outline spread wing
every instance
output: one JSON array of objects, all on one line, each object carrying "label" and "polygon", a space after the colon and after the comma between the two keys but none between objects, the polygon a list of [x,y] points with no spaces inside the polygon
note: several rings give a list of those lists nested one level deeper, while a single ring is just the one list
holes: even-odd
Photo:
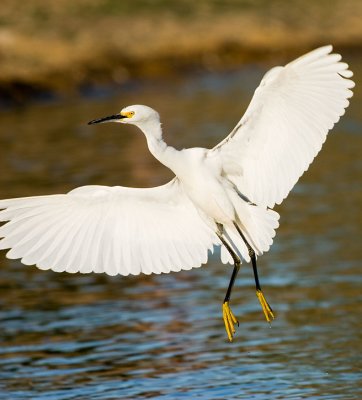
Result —
[{"label": "spread wing", "polygon": [[11,249],[7,254],[8,259],[20,259],[26,265],[36,264],[40,269],[51,269],[57,272],[106,273],[110,275],[117,275],[163,273],[198,267],[207,262],[208,250],[212,250],[216,235],[203,221],[195,208],[183,192],[181,185],[176,177],[166,185],[147,189],[139,189],[122,187],[86,186],[73,190],[67,194],[0,200],[0,221],[10,221],[0,227],[0,249]]},{"label": "spread wing", "polygon": [[328,132],[344,113],[349,104],[348,98],[352,96],[353,81],[349,79],[353,74],[346,63],[340,62],[341,56],[337,54],[330,54],[333,46],[326,46],[315,50],[297,59],[283,67],[276,67],[267,72],[255,92],[251,102],[244,115],[229,136],[209,152],[218,152],[222,160],[223,172],[250,201],[261,206],[271,207],[282,202],[321,149]]}]

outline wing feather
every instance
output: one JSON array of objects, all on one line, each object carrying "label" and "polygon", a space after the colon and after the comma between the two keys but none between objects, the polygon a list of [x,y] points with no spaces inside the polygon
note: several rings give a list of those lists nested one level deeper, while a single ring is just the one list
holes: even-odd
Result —
[{"label": "wing feather", "polygon": [[41,269],[51,269],[56,272],[83,273],[95,272],[116,275],[164,273],[197,267],[207,262],[208,251],[218,242],[209,225],[202,220],[193,204],[185,194],[179,181],[176,178],[167,184],[156,188],[140,189],[119,187],[87,186],[76,189],[65,195],[54,195],[4,200],[0,200],[0,221],[8,221],[0,227],[0,249],[10,249],[6,256],[10,258],[21,258],[22,262],[28,265],[35,264]]},{"label": "wing feather", "polygon": [[344,113],[349,104],[349,99],[353,94],[350,89],[354,87],[354,82],[349,79],[353,74],[346,63],[342,62],[340,54],[330,54],[333,47],[329,45],[315,50],[293,61],[284,67],[276,67],[267,72],[256,91],[251,102],[244,115],[229,136],[210,152],[217,152],[221,158],[224,175],[252,202],[264,207],[273,207],[284,199],[321,149],[328,132]]}]

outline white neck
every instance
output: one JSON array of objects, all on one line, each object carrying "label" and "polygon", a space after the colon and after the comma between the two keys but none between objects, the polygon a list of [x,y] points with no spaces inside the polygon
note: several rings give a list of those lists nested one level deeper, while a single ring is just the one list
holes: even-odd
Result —
[{"label": "white neck", "polygon": [[145,134],[149,150],[154,157],[166,166],[170,167],[168,162],[169,158],[168,156],[171,149],[174,150],[173,148],[167,145],[164,141],[162,137],[162,133],[161,124],[159,121],[147,121],[147,122],[136,124],[142,131]]}]

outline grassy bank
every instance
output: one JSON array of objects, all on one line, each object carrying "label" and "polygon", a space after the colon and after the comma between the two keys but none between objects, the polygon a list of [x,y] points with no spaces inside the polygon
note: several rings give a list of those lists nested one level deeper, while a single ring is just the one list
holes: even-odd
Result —
[{"label": "grassy bank", "polygon": [[293,0],[289,1],[243,0],[192,0],[167,1],[163,0],[63,0],[52,2],[45,0],[30,0],[21,4],[12,0],[3,0],[0,12],[0,96],[20,101],[37,92],[71,92],[84,85],[112,82],[122,82],[132,77],[171,74],[190,68],[220,69],[287,53],[294,55],[321,44],[332,43],[339,49],[348,47],[359,49],[362,43],[362,2],[358,0],[313,1]]}]

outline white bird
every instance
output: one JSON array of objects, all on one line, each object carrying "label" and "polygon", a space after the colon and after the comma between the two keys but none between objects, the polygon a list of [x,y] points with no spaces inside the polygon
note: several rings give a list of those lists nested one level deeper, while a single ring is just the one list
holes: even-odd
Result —
[{"label": "white bird", "polygon": [[221,259],[223,263],[234,263],[234,269],[222,307],[223,317],[228,338],[232,341],[237,321],[229,305],[232,288],[242,261],[252,262],[257,294],[267,320],[272,321],[274,315],[261,290],[257,272],[256,258],[270,249],[280,215],[271,208],[281,203],[320,150],[328,132],[345,112],[354,82],[349,79],[353,75],[339,54],[331,54],[332,46],[328,45],[315,50],[282,67],[276,67],[267,72],[256,91],[244,115],[230,134],[213,149],[197,148],[177,150],[163,142],[159,113],[147,106],[135,105],[124,108],[120,113],[92,121],[88,124],[111,122],[136,125],[144,133],[150,153],[173,172],[176,176],[166,185],[146,189],[122,187],[84,186],[63,194],[0,200],[0,221],[9,221],[0,228],[0,249],[12,249],[6,253],[9,259],[20,259],[24,264],[58,272],[103,273],[110,275],[165,273],[198,267],[207,262],[209,252],[216,245],[221,245]]}]

